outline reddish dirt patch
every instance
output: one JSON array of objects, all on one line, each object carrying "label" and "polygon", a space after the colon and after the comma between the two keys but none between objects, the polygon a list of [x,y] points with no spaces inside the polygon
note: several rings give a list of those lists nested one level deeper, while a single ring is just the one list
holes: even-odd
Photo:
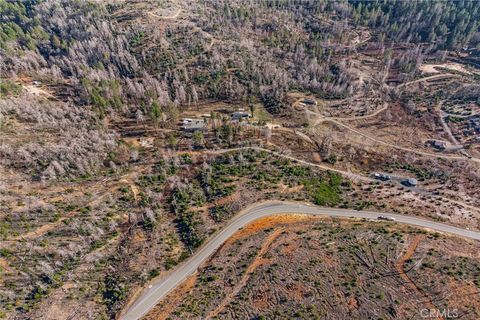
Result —
[{"label": "reddish dirt patch", "polygon": [[356,298],[352,296],[349,300],[348,302],[348,306],[349,310],[353,311],[354,310],[358,309],[358,302]]},{"label": "reddish dirt patch", "polygon": [[226,241],[224,245],[229,245],[241,239],[248,237],[257,233],[260,231],[280,225],[286,225],[301,222],[313,221],[323,219],[320,217],[313,217],[308,215],[300,214],[288,214],[283,215],[278,215],[262,218],[255,221],[249,224],[245,227],[236,233],[230,238]]},{"label": "reddish dirt patch", "polygon": [[[0,267],[4,269],[3,270],[4,272],[13,273],[14,271],[10,266],[8,262],[8,261],[3,258],[0,258]],[[0,281],[3,282],[3,277],[2,278],[1,276]]]},{"label": "reddish dirt patch", "polygon": [[247,283],[251,275],[259,266],[267,264],[272,261],[263,257],[263,256],[270,248],[272,244],[281,234],[284,230],[283,228],[279,228],[274,231],[270,234],[268,236],[263,243],[255,258],[252,262],[247,268],[239,283],[235,287],[221,302],[206,318],[209,319],[217,316],[233,299]]},{"label": "reddish dirt patch", "polygon": [[295,250],[297,250],[299,246],[298,247],[298,243],[294,242],[294,239],[292,239],[292,242],[287,244],[288,245],[284,245],[281,250],[282,250],[282,253],[288,256],[293,256],[295,252]]},{"label": "reddish dirt patch", "polygon": [[458,307],[456,308],[460,308],[463,306],[474,304],[480,304],[480,297],[478,288],[472,283],[456,281],[452,279],[448,282],[448,286],[450,294],[447,300],[447,305],[453,308]]},{"label": "reddish dirt patch", "polygon": [[285,289],[289,297],[293,299],[298,302],[301,302],[303,299],[308,290],[307,287],[300,282],[297,282],[285,287]]},{"label": "reddish dirt patch", "polygon": [[[418,246],[421,241],[425,239],[425,235],[421,234],[414,237],[414,238],[407,248],[407,250],[404,255],[400,257],[400,259],[396,262],[395,266],[400,276],[405,282],[408,288],[412,290],[419,298],[423,298],[428,305],[430,310],[435,310],[436,306],[434,305],[430,296],[423,292],[419,290],[419,289],[411,278],[407,274],[404,269],[405,262],[411,258]],[[443,319],[438,311],[438,315],[437,319]]]},{"label": "reddish dirt patch", "polygon": [[262,291],[262,292],[255,296],[255,298],[252,303],[255,309],[259,310],[263,310],[268,308],[269,306],[269,301],[271,298],[267,292],[266,291]]},{"label": "reddish dirt patch", "polygon": [[147,314],[143,319],[146,320],[161,320],[166,319],[175,308],[182,300],[193,288],[195,284],[197,279],[197,275],[195,274],[186,279],[181,285],[168,295],[165,299],[168,303],[158,305]]}]

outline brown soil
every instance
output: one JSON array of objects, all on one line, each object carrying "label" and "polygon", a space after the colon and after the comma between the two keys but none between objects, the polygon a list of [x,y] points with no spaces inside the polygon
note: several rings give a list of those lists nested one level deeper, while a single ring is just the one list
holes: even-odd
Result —
[{"label": "brown soil", "polygon": [[197,278],[197,273],[191,276],[165,298],[169,303],[164,305],[160,308],[155,308],[144,317],[143,320],[160,320],[167,319],[170,314],[175,308],[177,304],[181,302],[185,295],[189,293],[195,285]]},{"label": "brown soil", "polygon": [[208,320],[218,315],[233,299],[240,291],[245,285],[250,278],[250,276],[259,266],[267,264],[272,260],[263,257],[265,253],[269,250],[272,244],[280,235],[284,229],[282,228],[278,228],[273,231],[265,240],[252,263],[248,267],[238,284],[234,288],[222,301],[213,311],[211,311],[207,317]]},{"label": "brown soil", "polygon": [[[416,285],[414,281],[408,276],[407,272],[405,272],[404,267],[405,262],[411,258],[415,252],[420,242],[425,239],[425,235],[421,234],[416,236],[415,236],[407,248],[406,252],[402,255],[395,265],[396,268],[400,276],[405,282],[409,288],[414,292],[416,296],[423,300],[424,299],[429,306],[429,310],[435,310],[436,308],[432,301],[431,297],[430,297],[425,293],[420,290]],[[437,319],[443,319],[440,315]]]},{"label": "brown soil", "polygon": [[251,223],[236,233],[230,238],[225,242],[224,246],[229,245],[241,239],[246,238],[259,232],[266,229],[274,227],[278,225],[283,225],[292,224],[300,222],[314,221],[319,219],[318,217],[314,217],[307,215],[300,214],[292,215],[286,215],[278,215],[262,218],[255,221]]}]

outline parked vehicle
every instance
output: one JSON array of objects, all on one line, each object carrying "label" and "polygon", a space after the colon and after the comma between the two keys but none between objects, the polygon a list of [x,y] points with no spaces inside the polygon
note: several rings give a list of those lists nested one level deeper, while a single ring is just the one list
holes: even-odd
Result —
[{"label": "parked vehicle", "polygon": [[389,175],[381,173],[374,173],[373,175],[375,179],[383,181],[387,181],[392,179],[391,178]]},{"label": "parked vehicle", "polygon": [[386,216],[378,216],[377,218],[378,220],[391,221],[395,221],[395,218]]},{"label": "parked vehicle", "polygon": [[407,179],[403,181],[402,180],[402,184],[408,187],[416,187],[418,185],[418,181],[417,180],[412,178],[409,178]]}]

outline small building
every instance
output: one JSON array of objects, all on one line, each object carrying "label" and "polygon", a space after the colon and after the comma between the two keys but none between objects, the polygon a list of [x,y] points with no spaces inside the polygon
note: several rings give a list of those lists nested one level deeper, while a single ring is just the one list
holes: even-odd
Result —
[{"label": "small building", "polygon": [[446,148],[446,144],[445,142],[435,141],[433,145],[434,147],[435,148],[441,150],[445,150]]},{"label": "small building", "polygon": [[404,184],[406,186],[410,187],[414,187],[418,185],[418,181],[415,179],[413,178],[409,178],[407,179],[403,181],[402,180],[402,184]]},{"label": "small building", "polygon": [[206,126],[205,121],[202,119],[185,119],[182,121],[181,130],[188,132],[193,132],[195,131],[204,130]]},{"label": "small building", "polygon": [[431,143],[430,143],[432,147],[438,150],[445,150],[447,146],[445,142],[442,141],[432,140]]},{"label": "small building", "polygon": [[249,112],[241,111],[235,111],[237,112],[233,112],[231,115],[232,120],[238,120],[236,121],[244,120],[248,119],[252,117],[250,113]]},{"label": "small building", "polygon": [[313,99],[309,98],[304,98],[302,102],[305,104],[309,105],[313,105],[315,106],[317,105],[317,101]]}]

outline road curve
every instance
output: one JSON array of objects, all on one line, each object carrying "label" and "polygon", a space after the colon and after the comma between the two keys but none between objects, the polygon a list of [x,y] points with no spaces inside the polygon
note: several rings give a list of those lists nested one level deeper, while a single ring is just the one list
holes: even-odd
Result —
[{"label": "road curve", "polygon": [[229,238],[236,232],[243,227],[257,219],[277,214],[305,214],[336,217],[350,217],[372,219],[377,219],[379,215],[391,217],[395,219],[394,223],[400,223],[434,230],[476,240],[480,240],[480,232],[463,229],[445,224],[414,217],[402,215],[378,212],[366,211],[360,211],[345,209],[326,208],[291,202],[268,202],[251,207],[237,216],[221,231],[200,248],[196,253],[183,263],[165,278],[152,282],[148,289],[143,292],[135,302],[120,318],[123,320],[134,320],[139,319],[149,311],[163,298],[171,291],[185,280],[188,276],[192,274]]}]

